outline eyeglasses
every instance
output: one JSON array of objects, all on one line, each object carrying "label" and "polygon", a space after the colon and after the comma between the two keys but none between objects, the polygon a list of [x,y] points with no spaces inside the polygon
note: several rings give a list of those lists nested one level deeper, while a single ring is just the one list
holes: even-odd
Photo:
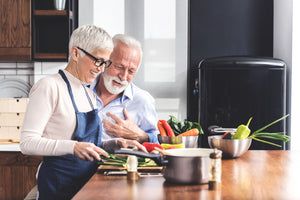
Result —
[{"label": "eyeglasses", "polygon": [[77,46],[77,48],[93,59],[94,59],[95,62],[94,63],[97,67],[101,67],[104,63],[105,68],[108,68],[111,64],[112,62],[109,60],[106,61],[102,58],[97,58],[92,55],[83,49]]}]

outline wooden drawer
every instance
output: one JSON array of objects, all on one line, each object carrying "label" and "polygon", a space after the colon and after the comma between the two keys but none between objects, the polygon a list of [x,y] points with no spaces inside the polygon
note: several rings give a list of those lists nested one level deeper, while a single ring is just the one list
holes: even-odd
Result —
[{"label": "wooden drawer", "polygon": [[19,140],[20,138],[21,132],[21,128],[23,127],[19,126],[9,126],[11,127],[5,126],[0,126],[0,139],[8,139]]},{"label": "wooden drawer", "polygon": [[37,184],[36,179],[36,174],[39,163],[42,161],[42,157],[32,156],[28,156],[24,155],[20,152],[0,152],[0,199],[7,200],[19,200],[23,199],[30,190]]},{"label": "wooden drawer", "polygon": [[0,166],[14,165],[15,166],[21,165],[24,166],[35,166],[37,167],[42,160],[42,157],[40,156],[32,156],[24,155],[20,152],[0,152],[0,155],[2,159],[0,159]]},{"label": "wooden drawer", "polygon": [[25,113],[1,113],[0,111],[0,126],[22,126],[23,122],[24,116]]},{"label": "wooden drawer", "polygon": [[0,112],[3,113],[25,113],[26,109],[29,99],[30,98],[0,98]]}]

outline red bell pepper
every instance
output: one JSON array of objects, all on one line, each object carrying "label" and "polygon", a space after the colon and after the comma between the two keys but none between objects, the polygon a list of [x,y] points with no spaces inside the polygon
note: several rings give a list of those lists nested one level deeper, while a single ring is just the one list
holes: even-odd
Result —
[{"label": "red bell pepper", "polygon": [[160,145],[156,143],[153,143],[145,142],[141,144],[146,148],[148,152],[151,152],[156,149],[153,148],[156,147],[163,150],[164,148]]}]

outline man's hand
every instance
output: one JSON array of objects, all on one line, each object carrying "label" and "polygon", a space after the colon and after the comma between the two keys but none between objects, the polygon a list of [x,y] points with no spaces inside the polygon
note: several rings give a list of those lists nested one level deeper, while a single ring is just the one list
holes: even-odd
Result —
[{"label": "man's hand", "polygon": [[127,148],[129,146],[133,146],[137,147],[137,149],[142,151],[144,152],[148,152],[146,148],[138,142],[134,140],[131,140],[120,138],[118,139],[117,140],[117,144],[118,144],[120,148]]},{"label": "man's hand", "polygon": [[149,140],[149,138],[147,134],[135,124],[135,123],[130,117],[126,109],[124,108],[123,112],[124,114],[125,120],[124,120],[113,114],[109,112],[108,111],[107,116],[111,117],[116,123],[103,119],[102,122],[107,134],[117,137],[121,138],[130,139],[136,140],[141,143],[150,141]]},{"label": "man's hand", "polygon": [[104,155],[105,157],[109,157],[104,150],[98,147],[92,143],[86,142],[76,142],[74,146],[74,155],[82,160],[88,161],[92,161],[95,159],[99,161],[101,160],[100,157],[100,155]]}]

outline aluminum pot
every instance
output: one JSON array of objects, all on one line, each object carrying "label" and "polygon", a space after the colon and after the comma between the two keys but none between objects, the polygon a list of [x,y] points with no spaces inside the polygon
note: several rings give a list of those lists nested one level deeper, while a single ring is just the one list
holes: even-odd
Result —
[{"label": "aluminum pot", "polygon": [[177,144],[184,143],[186,149],[187,148],[197,148],[198,144],[198,134],[197,136],[193,136],[175,137],[165,136],[157,135],[159,143],[162,144],[162,143],[171,144]]},{"label": "aluminum pot", "polygon": [[144,152],[125,149],[115,150],[114,154],[124,154],[135,155],[140,157],[149,158],[155,161],[158,166],[164,166],[162,171],[163,175],[167,182],[173,183],[184,184],[203,184],[208,183],[209,179],[209,174],[210,160],[209,156],[213,151],[213,149],[203,148],[188,148],[186,149],[176,149],[166,150],[163,156],[159,153],[144,153]]}]

